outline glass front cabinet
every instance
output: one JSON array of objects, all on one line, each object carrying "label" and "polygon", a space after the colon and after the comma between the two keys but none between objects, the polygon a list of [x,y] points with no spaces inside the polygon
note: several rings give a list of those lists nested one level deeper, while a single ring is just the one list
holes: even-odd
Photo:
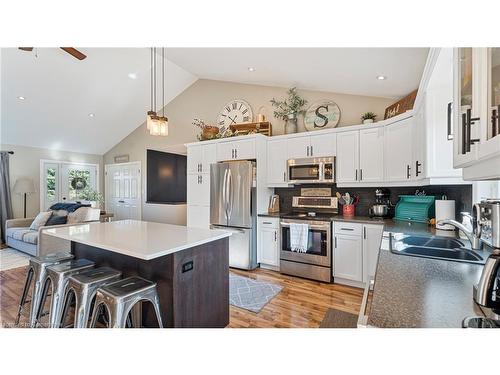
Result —
[{"label": "glass front cabinet", "polygon": [[454,102],[453,106],[454,140],[454,168],[463,168],[464,179],[483,179],[500,178],[500,48],[454,48]]}]

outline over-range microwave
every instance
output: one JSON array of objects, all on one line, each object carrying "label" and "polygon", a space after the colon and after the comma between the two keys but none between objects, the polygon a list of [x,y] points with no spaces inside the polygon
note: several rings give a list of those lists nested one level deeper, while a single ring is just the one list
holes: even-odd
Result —
[{"label": "over-range microwave", "polygon": [[335,157],[312,157],[310,158],[289,159],[287,162],[288,176],[288,182],[293,184],[326,183],[335,183]]}]

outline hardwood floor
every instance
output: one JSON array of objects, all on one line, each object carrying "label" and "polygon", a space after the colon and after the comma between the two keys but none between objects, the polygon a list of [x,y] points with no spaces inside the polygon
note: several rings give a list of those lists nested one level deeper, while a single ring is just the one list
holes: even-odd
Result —
[{"label": "hardwood floor", "polygon": [[[253,279],[275,283],[283,286],[283,290],[264,307],[258,314],[232,306],[230,306],[230,323],[228,327],[239,328],[314,328],[319,326],[329,308],[333,308],[358,315],[364,290],[356,288],[335,284],[322,283],[284,275],[277,272],[261,269],[246,271],[231,269],[236,274],[249,277]],[[0,326],[5,327],[12,326],[16,316],[19,300],[24,284],[27,266],[0,272]],[[26,319],[21,319],[21,328]]]}]

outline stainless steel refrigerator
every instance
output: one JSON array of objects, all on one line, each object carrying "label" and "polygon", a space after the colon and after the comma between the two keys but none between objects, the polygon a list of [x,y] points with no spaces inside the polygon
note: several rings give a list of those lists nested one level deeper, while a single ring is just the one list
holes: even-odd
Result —
[{"label": "stainless steel refrigerator", "polygon": [[231,231],[232,235],[229,239],[229,261],[230,267],[245,269],[253,269],[257,267],[256,246],[256,206],[254,179],[255,162],[247,161],[237,161],[211,164],[210,203],[210,222],[212,227]]}]

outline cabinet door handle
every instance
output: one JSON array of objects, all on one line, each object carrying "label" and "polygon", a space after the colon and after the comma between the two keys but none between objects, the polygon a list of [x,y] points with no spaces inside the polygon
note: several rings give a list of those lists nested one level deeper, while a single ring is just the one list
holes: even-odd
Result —
[{"label": "cabinet door handle", "polygon": [[360,181],[362,181],[363,177],[362,171],[364,170],[360,169]]},{"label": "cabinet door handle", "polygon": [[461,125],[462,129],[461,141],[462,145],[462,155],[465,155],[467,152],[467,145],[466,147],[468,137],[467,134],[467,120],[466,115],[464,112],[462,115],[462,121]]},{"label": "cabinet door handle", "polygon": [[358,169],[356,169],[355,172],[355,180],[358,181]]},{"label": "cabinet door handle", "polygon": [[337,238],[335,235],[334,239],[334,243],[335,241],[334,247],[337,248]]},{"label": "cabinet door handle", "polygon": [[416,166],[415,173],[416,177],[418,177],[421,172],[419,169],[419,167],[423,164],[418,162],[420,161],[417,160],[415,166]]},{"label": "cabinet door handle", "polygon": [[235,156],[234,155],[234,149],[232,149],[232,158],[233,160]]},{"label": "cabinet door handle", "polygon": [[308,157],[309,155],[309,146],[306,147],[306,153]]},{"label": "cabinet door handle", "polygon": [[274,239],[276,243],[277,240],[277,231],[274,231]]},{"label": "cabinet door handle", "polygon": [[203,166],[201,162],[200,165],[200,172],[204,171],[202,170],[202,166]]},{"label": "cabinet door handle", "polygon": [[203,182],[203,177],[204,176],[200,175],[200,184],[204,183]]},{"label": "cabinet door handle", "polygon": [[492,131],[492,137],[493,137],[497,136],[500,132],[500,122],[499,118],[500,110],[500,105],[499,105],[494,109],[492,111],[491,121]]},{"label": "cabinet door handle", "polygon": [[286,182],[286,172],[283,172],[283,181]]},{"label": "cabinet door handle", "polygon": [[470,152],[471,150],[471,145],[476,144],[474,143],[479,142],[479,139],[471,139],[471,128],[472,124],[475,124],[475,122],[480,120],[480,118],[479,117],[473,118],[471,116],[471,109],[467,109],[466,114],[467,121],[466,123],[467,131],[466,152]]},{"label": "cabinet door handle", "polygon": [[410,179],[411,177],[411,169],[410,165],[407,165],[406,171],[407,175],[407,179]]},{"label": "cabinet door handle", "polygon": [[447,106],[447,140],[451,140],[453,139],[452,124],[451,120],[452,116],[452,102],[449,102]]},{"label": "cabinet door handle", "polygon": [[313,147],[311,144],[310,149],[310,153],[311,155],[309,156],[313,156]]},{"label": "cabinet door handle", "polygon": [[366,238],[366,227],[363,227],[363,234],[365,240]]}]

